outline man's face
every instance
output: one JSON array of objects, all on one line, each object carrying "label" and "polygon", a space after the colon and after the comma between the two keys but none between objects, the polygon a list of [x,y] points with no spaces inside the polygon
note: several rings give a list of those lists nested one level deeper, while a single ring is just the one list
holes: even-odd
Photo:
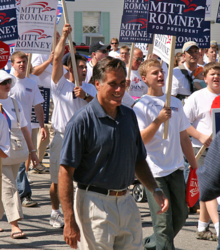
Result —
[{"label": "man's face", "polygon": [[187,52],[186,50],[184,54],[185,56],[185,60],[187,64],[197,64],[199,59],[200,53],[199,55],[199,50],[196,46],[192,46]]},{"label": "man's face", "polygon": [[111,42],[111,46],[113,50],[118,50],[119,43],[115,40],[112,40]]},{"label": "man's face", "polygon": [[134,53],[132,61],[132,70],[138,70],[139,67],[141,63],[143,58],[143,54],[141,50],[134,50]]},{"label": "man's face", "polygon": [[85,81],[86,76],[87,72],[87,69],[86,62],[81,60],[77,60],[77,69],[79,81],[81,82]]},{"label": "man's face", "polygon": [[103,81],[103,85],[99,82],[96,79],[95,84],[98,92],[97,93],[97,97],[100,103],[106,111],[107,110],[112,110],[116,108],[117,106],[121,105],[121,102],[125,92],[126,82],[125,78],[125,74],[124,69],[120,68],[117,70],[113,70],[105,74],[106,77]]},{"label": "man's face", "polygon": [[164,75],[162,67],[161,67],[159,63],[158,65],[151,66],[147,68],[147,72],[146,76],[142,76],[142,79],[148,86],[153,88],[154,89],[161,89],[164,85]]},{"label": "man's face", "polygon": [[106,49],[102,50],[99,50],[93,53],[95,54],[93,56],[96,58],[97,62],[104,58],[104,57],[108,56],[108,50]]},{"label": "man's face", "polygon": [[125,49],[121,49],[120,52],[120,56],[121,60],[125,62],[127,64],[129,60],[129,52]]},{"label": "man's face", "polygon": [[217,55],[217,51],[216,48],[209,48],[206,54],[209,60],[209,62],[215,62],[216,60]]},{"label": "man's face", "polygon": [[12,63],[12,67],[14,67],[15,71],[19,74],[26,74],[27,64],[27,59],[25,58],[16,57],[14,61],[14,63]]},{"label": "man's face", "polygon": [[218,69],[213,69],[209,70],[207,74],[204,78],[205,81],[207,85],[207,87],[212,93],[219,94],[220,92],[220,70]]}]

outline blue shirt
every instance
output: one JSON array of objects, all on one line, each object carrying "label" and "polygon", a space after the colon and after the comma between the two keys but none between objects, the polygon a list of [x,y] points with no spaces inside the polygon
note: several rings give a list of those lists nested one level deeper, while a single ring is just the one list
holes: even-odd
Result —
[{"label": "blue shirt", "polygon": [[135,114],[132,109],[129,108],[122,105],[116,108],[118,109],[116,120],[107,115],[95,97],[90,103],[74,114],[66,127],[61,153],[60,162],[61,165],[66,165],[75,168],[74,176],[74,180],[79,183],[87,185],[89,184],[108,189],[122,189],[126,188],[134,181],[135,173],[135,163],[146,159],[146,151],[141,138]]}]

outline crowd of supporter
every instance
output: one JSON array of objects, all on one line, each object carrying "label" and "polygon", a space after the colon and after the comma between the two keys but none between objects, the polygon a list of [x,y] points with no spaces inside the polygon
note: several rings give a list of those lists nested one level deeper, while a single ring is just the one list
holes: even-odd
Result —
[{"label": "crowd of supporter", "polygon": [[[171,102],[170,107],[165,107],[167,79],[169,66],[159,58],[159,55],[144,55],[140,48],[135,47],[130,68],[129,70],[130,50],[128,46],[119,46],[118,38],[112,38],[109,45],[98,42],[91,44],[89,50],[91,59],[89,62],[84,55],[78,54],[73,43],[78,79],[77,85],[73,69],[70,50],[65,54],[67,32],[63,32],[61,37],[57,31],[56,49],[50,55],[34,54],[30,57],[21,51],[15,52],[11,55],[11,70],[8,74],[4,69],[0,70],[0,102],[3,106],[5,116],[0,113],[0,123],[1,131],[8,131],[0,134],[0,158],[12,157],[14,148],[10,148],[11,133],[16,129],[21,131],[28,146],[29,155],[27,161],[14,164],[3,164],[2,173],[2,201],[0,205],[0,218],[5,211],[8,221],[11,225],[11,237],[17,239],[27,237],[17,223],[23,218],[22,206],[26,207],[37,206],[37,202],[32,199],[30,170],[42,173],[50,172],[51,178],[50,194],[51,202],[51,214],[48,220],[52,227],[61,228],[66,224],[61,209],[58,191],[58,179],[60,163],[60,158],[66,126],[74,114],[96,98],[96,78],[93,74],[95,67],[105,59],[111,61],[111,57],[121,60],[129,76],[126,80],[125,86],[126,90],[121,103],[130,108],[134,108],[142,140],[148,153],[146,159],[158,186],[169,200],[169,210],[162,215],[157,215],[158,205],[154,199],[154,194],[146,190],[152,218],[155,236],[155,249],[174,249],[173,239],[185,223],[188,212],[185,196],[185,190],[184,173],[186,176],[189,163],[193,169],[203,165],[209,147],[212,142],[212,129],[211,106],[214,99],[220,95],[220,65],[217,61],[218,46],[216,41],[211,41],[209,49],[199,48],[196,42],[189,41],[183,45],[182,52],[178,52],[175,57],[172,81]],[[219,234],[219,221],[217,209],[217,198],[210,201],[198,201],[195,206],[196,209],[200,208],[200,213],[196,235],[197,239],[217,241]],[[50,91],[49,121],[45,125],[42,104],[44,100],[40,92],[39,86]],[[46,168],[43,163],[45,152],[48,146],[50,150],[50,169]],[[164,121],[169,120],[168,138],[163,140]],[[195,157],[202,145],[206,145],[206,149],[197,163]],[[39,123],[31,123],[32,106]],[[209,229],[210,217],[214,225],[215,233]],[[27,76],[28,60],[31,60],[31,69]],[[70,30],[71,26],[64,26]]]}]

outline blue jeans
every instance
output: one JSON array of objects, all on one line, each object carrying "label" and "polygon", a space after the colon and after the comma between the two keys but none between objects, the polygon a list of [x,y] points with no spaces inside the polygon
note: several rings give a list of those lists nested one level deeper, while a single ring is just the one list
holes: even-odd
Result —
[{"label": "blue jeans", "polygon": [[185,184],[184,180],[183,171],[177,170],[166,177],[155,178],[158,185],[164,192],[169,201],[169,206],[168,211],[162,214],[157,215],[157,213],[160,209],[160,207],[155,200],[152,193],[145,188],[147,195],[149,205],[153,224],[154,231],[156,242],[156,250],[173,250],[175,249],[173,240],[174,238],[184,225],[186,220],[188,216],[188,210],[186,202],[185,191]]},{"label": "blue jeans", "polygon": [[16,186],[18,190],[19,194],[21,200],[26,197],[29,196],[30,198],[32,194],[30,185],[25,172],[26,168],[25,166],[25,162],[24,162],[20,164],[20,167],[17,175],[16,182]]}]

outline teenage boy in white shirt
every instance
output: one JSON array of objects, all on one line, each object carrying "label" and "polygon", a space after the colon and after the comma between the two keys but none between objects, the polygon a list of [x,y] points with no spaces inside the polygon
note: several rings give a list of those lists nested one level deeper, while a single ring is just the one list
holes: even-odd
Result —
[{"label": "teenage boy in white shirt", "polygon": [[[28,124],[27,126],[31,136],[31,122],[32,104],[35,109],[35,113],[39,122],[41,129],[41,134],[43,139],[47,137],[47,134],[44,127],[44,114],[43,109],[41,105],[44,101],[44,100],[35,81],[32,80],[26,77],[27,64],[28,60],[27,56],[24,52],[19,51],[12,53],[11,59],[11,63],[14,70],[14,75],[16,78],[16,83],[14,87],[10,91],[10,95],[16,98],[21,104],[24,112],[25,118]],[[27,207],[31,206],[35,206],[38,204],[31,199],[31,189],[25,174],[25,164],[22,163],[19,170],[16,182],[17,182],[17,186],[21,200],[23,206]],[[21,183],[23,184],[21,189]]]},{"label": "teenage boy in white shirt", "polygon": [[75,81],[72,67],[71,58],[68,60],[69,76],[69,81],[63,75],[63,68],[62,59],[64,54],[65,48],[66,39],[68,35],[72,29],[69,24],[65,24],[60,40],[55,50],[54,56],[52,76],[51,86],[53,102],[54,102],[54,110],[52,116],[52,125],[55,131],[55,133],[50,149],[50,168],[51,180],[50,195],[52,206],[52,211],[50,221],[50,225],[54,227],[59,228],[64,226],[64,221],[63,216],[59,210],[58,185],[58,175],[60,163],[60,155],[65,129],[65,128],[70,119],[74,114],[77,111],[91,101],[96,94],[96,90],[94,86],[90,84],[84,82],[86,77],[87,69],[86,63],[87,59],[85,57],[78,55],[75,56],[76,60],[78,76],[79,80],[79,87],[75,87]]},{"label": "teenage boy in white shirt", "polygon": [[[216,62],[212,62],[204,65],[204,79],[207,85],[207,87],[197,91],[190,96],[187,101],[184,107],[184,111],[192,126],[187,129],[188,134],[192,137],[192,143],[195,155],[203,144],[208,148],[212,140],[210,137],[212,130],[211,106],[213,101],[216,97],[220,95],[220,64]],[[217,209],[217,203],[216,199],[208,202],[204,202],[200,201],[200,214],[198,224],[198,229],[196,235],[196,239],[213,240],[218,240],[215,234],[219,235],[219,221]],[[210,216],[215,228],[216,229],[216,234],[214,233],[209,230],[209,226]],[[199,166],[204,164],[204,159],[206,155],[207,149],[202,155],[198,163]]]},{"label": "teenage boy in white shirt", "polygon": [[[132,97],[135,100],[145,94],[147,94],[148,87],[147,86],[143,81],[139,73],[139,66],[140,66],[143,59],[143,52],[138,48],[134,48],[134,52],[132,62],[131,72],[130,79],[130,85],[128,89],[128,92]],[[128,63],[127,66],[127,73],[128,71]]]},{"label": "teenage boy in white shirt", "polygon": [[109,56],[111,56],[111,57],[119,59],[120,57],[120,49],[118,48],[119,46],[119,42],[117,38],[112,38],[110,43],[111,45],[112,51],[109,52]]},{"label": "teenage boy in white shirt", "polygon": [[[153,195],[147,191],[147,195],[151,213],[156,241],[156,249],[174,250],[174,238],[185,223],[188,213],[185,195],[185,185],[183,173],[184,167],[183,152],[193,168],[197,168],[197,164],[194,155],[190,140],[186,130],[190,125],[183,111],[182,103],[177,98],[171,97],[171,103],[170,108],[165,106],[166,96],[161,89],[164,85],[164,77],[163,70],[158,60],[150,59],[143,62],[139,69],[140,74],[144,83],[148,85],[148,93],[144,96],[135,104],[134,109],[136,114],[141,135],[147,151],[147,160],[153,175],[158,185],[163,191],[169,202],[169,210],[163,214],[158,215],[159,207],[154,201]],[[167,139],[163,139],[164,122],[169,120],[169,129]]]}]

